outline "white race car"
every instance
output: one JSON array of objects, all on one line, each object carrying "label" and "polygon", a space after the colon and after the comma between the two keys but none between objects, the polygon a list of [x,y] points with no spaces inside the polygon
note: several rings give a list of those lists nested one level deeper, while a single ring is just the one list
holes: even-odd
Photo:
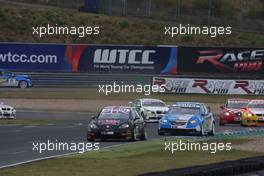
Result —
[{"label": "white race car", "polygon": [[130,105],[131,106],[137,109],[140,115],[144,118],[146,122],[158,122],[158,120],[162,118],[164,115],[169,109],[165,103],[161,100],[157,99],[137,99],[129,103]]},{"label": "white race car", "polygon": [[6,105],[2,102],[1,104],[0,102],[0,118],[13,119],[14,119],[16,115],[16,111],[12,106]]}]

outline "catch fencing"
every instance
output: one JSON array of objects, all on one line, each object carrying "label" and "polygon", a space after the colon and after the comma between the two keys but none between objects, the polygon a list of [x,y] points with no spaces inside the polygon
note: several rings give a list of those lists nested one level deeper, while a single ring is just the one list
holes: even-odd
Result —
[{"label": "catch fencing", "polygon": [[[177,22],[186,24],[209,25],[213,25],[232,26],[232,27],[242,31],[251,31],[263,33],[264,25],[264,0],[189,0],[97,0],[98,12],[104,14],[115,16],[124,16],[143,17],[155,19],[159,19]],[[41,4],[68,8],[79,9],[85,6],[85,0],[13,0],[17,2],[23,2],[37,4]]]}]

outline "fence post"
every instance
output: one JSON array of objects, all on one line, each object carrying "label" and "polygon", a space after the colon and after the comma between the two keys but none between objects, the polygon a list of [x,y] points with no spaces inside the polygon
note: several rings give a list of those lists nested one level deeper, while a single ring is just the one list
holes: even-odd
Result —
[{"label": "fence post", "polygon": [[123,8],[123,10],[122,15],[125,16],[126,16],[126,0],[122,0]]},{"label": "fence post", "polygon": [[181,16],[181,0],[177,0],[177,15],[178,17]]},{"label": "fence post", "polygon": [[208,0],[208,25],[209,27],[211,23],[211,19],[212,5],[212,0]]},{"label": "fence post", "polygon": [[147,15],[148,17],[152,17],[151,16],[152,2],[152,1],[153,0],[149,0],[148,2]]}]

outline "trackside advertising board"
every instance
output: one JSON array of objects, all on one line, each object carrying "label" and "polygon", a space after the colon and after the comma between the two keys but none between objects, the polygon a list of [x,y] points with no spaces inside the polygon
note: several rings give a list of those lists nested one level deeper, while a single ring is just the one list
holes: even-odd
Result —
[{"label": "trackside advertising board", "polygon": [[196,73],[220,73],[218,72],[227,73],[264,73],[264,48],[233,48],[199,47],[179,47],[178,50],[179,55],[178,56],[178,72],[183,73],[189,73],[187,72]]},{"label": "trackside advertising board", "polygon": [[177,78],[159,77],[153,77],[153,85],[157,85],[164,86],[165,90],[166,90],[165,93],[186,94],[184,93],[193,94],[226,94],[249,95],[264,95],[264,81],[262,80],[231,80],[209,79],[198,79],[200,78],[194,79],[196,78],[190,79]]},{"label": "trackside advertising board", "polygon": [[5,69],[29,71],[66,71],[70,70],[70,65],[67,59],[65,50],[65,46],[61,45],[39,44],[12,44],[2,43],[0,46],[0,69]]},{"label": "trackside advertising board", "polygon": [[147,46],[123,46],[101,45],[66,45],[44,44],[14,44],[2,43],[0,46],[0,69],[8,69],[22,71],[47,71],[70,72],[108,73],[118,73],[123,74],[127,73],[169,74],[177,74],[177,47]]}]

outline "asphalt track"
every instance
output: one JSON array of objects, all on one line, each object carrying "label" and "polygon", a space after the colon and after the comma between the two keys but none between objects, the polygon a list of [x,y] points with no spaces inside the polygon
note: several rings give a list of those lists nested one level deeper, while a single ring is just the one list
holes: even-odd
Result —
[{"label": "asphalt track", "polygon": [[[33,143],[40,142],[47,142],[48,140],[54,142],[65,142],[70,143],[72,142],[77,143],[81,143],[86,142],[86,133],[87,125],[92,115],[88,113],[64,112],[26,111],[18,113],[17,118],[22,119],[36,119],[61,120],[65,123],[58,125],[53,124],[42,126],[35,126],[13,125],[0,125],[0,168],[33,160],[60,155],[74,152],[76,151],[47,151],[40,154],[37,150],[33,151]],[[246,128],[239,125],[228,125],[220,128],[217,124],[216,131],[217,133],[221,133],[239,131],[251,130],[251,128]],[[148,139],[155,139],[162,138],[164,137],[157,134],[157,123],[147,123],[147,129]],[[107,142],[100,142],[100,148],[103,148],[128,143],[123,141],[109,141]]]}]

